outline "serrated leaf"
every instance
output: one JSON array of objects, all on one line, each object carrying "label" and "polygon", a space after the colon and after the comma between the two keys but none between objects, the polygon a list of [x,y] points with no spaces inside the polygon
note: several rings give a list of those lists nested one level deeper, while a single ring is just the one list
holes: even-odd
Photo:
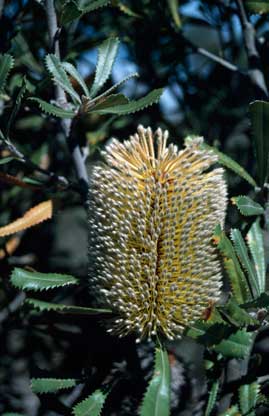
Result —
[{"label": "serrated leaf", "polygon": [[108,393],[105,393],[101,390],[97,390],[87,398],[82,401],[81,402],[74,406],[73,411],[74,416],[100,416],[103,407]]},{"label": "serrated leaf", "polygon": [[207,322],[198,321],[189,328],[188,328],[185,335],[194,339],[199,343],[207,347],[211,347],[219,343],[230,335],[232,331],[231,327],[223,323],[217,323],[211,324]]},{"label": "serrated leaf", "polygon": [[94,112],[98,114],[99,114],[99,111],[101,111],[112,106],[119,105],[127,104],[129,101],[127,97],[125,95],[121,94],[112,94],[111,96],[105,97],[99,102],[99,101],[91,108],[86,112]]},{"label": "serrated leaf", "polygon": [[31,379],[31,387],[32,391],[36,394],[56,393],[60,390],[71,388],[75,386],[77,382],[76,379],[66,379],[44,378],[33,378],[35,379]]},{"label": "serrated leaf", "polygon": [[218,157],[218,162],[225,167],[231,170],[245,180],[251,185],[255,188],[257,186],[256,181],[249,174],[244,168],[231,158],[214,147],[208,145],[202,142],[201,147],[202,148],[213,151]]},{"label": "serrated leaf", "polygon": [[78,280],[74,277],[70,275],[61,274],[55,273],[49,273],[31,272],[20,268],[16,268],[12,271],[11,278],[11,283],[17,288],[22,290],[26,290],[40,291],[70,285],[78,284]]},{"label": "serrated leaf", "polygon": [[267,13],[269,12],[269,2],[264,0],[254,0],[256,1],[250,0],[246,0],[245,5],[246,3],[246,6],[249,10],[251,12],[260,14]]},{"label": "serrated leaf", "polygon": [[85,94],[85,95],[89,97],[89,91],[87,86],[84,81],[84,80],[75,67],[71,64],[67,62],[62,62],[62,65],[66,72],[72,77],[76,80],[81,87]]},{"label": "serrated leaf", "polygon": [[60,86],[66,93],[68,93],[75,103],[81,104],[81,100],[79,96],[74,89],[63,67],[61,62],[57,56],[53,54],[48,54],[45,59],[47,69],[53,77],[53,79],[56,85]]},{"label": "serrated leaf", "polygon": [[53,207],[52,200],[48,200],[41,203],[37,205],[29,210],[20,218],[12,222],[7,225],[0,228],[0,237],[2,237],[13,234],[22,230],[27,229],[40,223],[51,218],[52,217]]},{"label": "serrated leaf", "polygon": [[118,38],[109,38],[100,45],[98,49],[98,59],[96,68],[94,81],[91,87],[90,92],[90,97],[95,97],[99,91],[103,86],[108,79],[111,73],[118,49],[120,43]]},{"label": "serrated leaf", "polygon": [[177,28],[180,28],[181,26],[181,21],[179,13],[179,0],[167,0],[168,6],[172,17],[175,24]]},{"label": "serrated leaf", "polygon": [[252,290],[252,295],[253,293],[256,297],[261,294],[260,289],[258,283],[258,279],[255,268],[254,267],[248,255],[247,247],[241,233],[238,229],[232,229],[231,232],[231,238],[234,244],[235,250],[240,261],[244,269],[247,271],[250,285]]},{"label": "serrated leaf", "polygon": [[64,7],[61,16],[61,23],[64,24],[69,23],[85,14],[93,11],[97,9],[105,6],[109,4],[111,0],[97,0],[93,1],[89,0],[85,1],[80,1],[70,0],[72,1],[67,1],[64,5]]},{"label": "serrated leaf", "polygon": [[131,114],[141,110],[153,104],[158,102],[163,91],[162,89],[158,89],[154,90],[144,97],[135,101],[130,101],[128,104],[118,105],[111,107],[106,108],[98,111],[98,114],[116,114],[120,116],[120,115]]},{"label": "serrated leaf", "polygon": [[259,288],[260,293],[264,292],[266,288],[266,274],[265,255],[263,237],[263,233],[261,228],[259,224],[259,219],[257,219],[252,225],[246,237],[249,249],[253,260],[256,273],[258,279],[257,281]]},{"label": "serrated leaf", "polygon": [[221,229],[221,227],[217,227],[215,231],[214,239],[217,244],[217,246],[221,253],[223,257],[224,266],[228,274],[233,294],[238,303],[241,304],[245,302],[251,298],[247,280],[245,275],[241,268],[240,264],[238,260],[233,246],[231,242],[225,234]]},{"label": "serrated leaf", "polygon": [[6,82],[8,76],[10,71],[14,65],[14,59],[11,55],[7,54],[0,54],[0,93],[2,92],[5,86]]},{"label": "serrated leaf", "polygon": [[146,393],[143,400],[142,405],[140,412],[140,416],[169,416],[170,412],[170,369],[167,351],[160,347],[156,347],[155,354],[155,360],[154,373],[152,378],[149,383]]},{"label": "serrated leaf", "polygon": [[250,316],[246,311],[239,306],[233,298],[230,298],[226,304],[224,306],[218,307],[218,309],[223,316],[232,324],[235,326],[239,327],[251,325],[258,325],[259,323],[260,322]]},{"label": "serrated leaf", "polygon": [[8,138],[10,130],[13,123],[21,106],[22,101],[26,92],[28,88],[27,85],[27,81],[25,77],[23,77],[21,83],[21,85],[18,90],[15,100],[15,106],[14,104],[9,118],[7,124],[6,131],[6,135]]},{"label": "serrated leaf", "polygon": [[269,139],[268,141],[269,133],[269,103],[262,101],[255,101],[249,105],[250,111],[250,115],[252,127],[252,131],[257,162],[257,169],[258,173],[259,185],[263,186],[267,179],[268,181],[269,167]]},{"label": "serrated leaf", "polygon": [[26,303],[42,312],[47,311],[52,311],[57,312],[63,314],[67,314],[90,315],[94,315],[108,313],[112,313],[112,311],[108,309],[100,309],[84,307],[70,305],[66,305],[47,302],[36,299],[31,298],[27,298],[24,303]]},{"label": "serrated leaf", "polygon": [[222,413],[221,414],[220,416],[242,416],[240,412],[239,414],[239,410],[237,405],[235,405],[231,407]]},{"label": "serrated leaf", "polygon": [[255,334],[254,332],[248,332],[244,330],[239,330],[232,334],[227,338],[223,340],[213,348],[217,353],[221,353],[224,357],[237,358],[242,359],[248,357],[251,351],[253,345]]},{"label": "serrated leaf", "polygon": [[253,382],[253,383],[240,386],[239,391],[239,397],[240,409],[243,414],[243,415],[254,416],[256,414],[254,410],[257,403],[260,387],[258,383],[257,382]]},{"label": "serrated leaf", "polygon": [[252,308],[264,308],[269,309],[269,294],[267,293],[262,293],[258,298],[252,301],[248,302],[241,306],[247,309]]},{"label": "serrated leaf", "polygon": [[217,395],[219,387],[219,382],[218,380],[214,382],[213,383],[210,391],[208,400],[207,405],[204,416],[210,416],[214,408],[216,403]]},{"label": "serrated leaf", "polygon": [[256,202],[253,201],[250,197],[246,196],[238,196],[232,198],[232,202],[236,205],[242,215],[246,216],[259,215],[263,214],[264,210],[262,206]]},{"label": "serrated leaf", "polygon": [[36,97],[32,97],[27,100],[29,100],[37,102],[42,111],[50,115],[51,115],[62,118],[71,118],[75,117],[76,114],[73,111],[69,110],[65,110],[61,108],[46,102],[46,101],[43,100]]}]

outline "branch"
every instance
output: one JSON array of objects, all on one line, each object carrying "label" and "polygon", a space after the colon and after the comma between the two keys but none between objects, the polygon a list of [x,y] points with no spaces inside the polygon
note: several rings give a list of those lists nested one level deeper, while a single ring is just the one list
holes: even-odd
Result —
[{"label": "branch", "polygon": [[[73,161],[81,190],[81,194],[84,200],[86,199],[88,190],[88,177],[86,168],[81,150],[77,141],[74,136],[74,122],[69,119],[63,119],[61,123],[68,144],[69,150],[72,156]],[[54,5],[54,0],[45,0],[46,9],[48,26],[49,32],[50,46],[58,58],[60,59],[60,51],[58,35],[59,33],[59,29],[57,23],[57,17]],[[66,106],[67,102],[66,96],[64,91],[61,87],[57,86],[56,91],[56,98],[58,102],[63,108]]]},{"label": "branch", "polygon": [[242,0],[236,0],[240,16],[242,26],[244,43],[248,59],[248,67],[249,65],[248,74],[250,79],[258,95],[258,98],[268,98],[268,91],[263,73],[261,69],[261,62],[259,53],[256,46],[256,41],[255,30],[252,24],[248,19]]}]

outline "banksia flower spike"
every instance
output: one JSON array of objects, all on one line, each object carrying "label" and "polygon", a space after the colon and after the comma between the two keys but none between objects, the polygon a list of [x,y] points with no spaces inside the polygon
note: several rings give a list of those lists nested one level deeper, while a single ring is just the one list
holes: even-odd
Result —
[{"label": "banksia flower spike", "polygon": [[90,284],[98,303],[112,308],[118,316],[110,324],[108,331],[123,336],[131,332],[138,333],[138,340],[160,334],[170,339],[180,336],[185,328],[201,317],[209,305],[217,301],[220,295],[221,281],[220,265],[214,248],[211,242],[215,226],[219,223],[223,225],[226,206],[226,187],[223,177],[223,170],[219,168],[208,170],[218,159],[211,151],[201,149],[201,138],[193,139],[180,151],[172,144],[167,147],[168,132],[158,129],[154,135],[150,128],[145,129],[140,125],[136,134],[122,144],[116,138],[107,147],[104,153],[106,164],[93,169],[89,203],[89,226]]}]

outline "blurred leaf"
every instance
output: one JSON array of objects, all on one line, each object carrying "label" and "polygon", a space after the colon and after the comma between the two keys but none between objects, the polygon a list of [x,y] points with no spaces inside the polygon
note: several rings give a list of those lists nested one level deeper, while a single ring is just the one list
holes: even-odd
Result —
[{"label": "blurred leaf", "polygon": [[222,230],[220,226],[218,226],[215,231],[214,239],[217,244],[217,246],[221,253],[223,257],[224,266],[228,274],[233,294],[238,303],[241,304],[245,302],[250,299],[250,293],[247,280],[238,260],[233,246],[231,242]]},{"label": "blurred leaf", "polygon": [[233,406],[225,411],[226,412],[221,413],[221,415],[219,416],[242,416],[239,412],[238,406],[236,405]]},{"label": "blurred leaf", "polygon": [[114,63],[118,49],[120,43],[118,38],[109,38],[100,45],[98,49],[98,59],[96,68],[94,81],[91,87],[90,92],[90,97],[95,97],[97,93],[102,87],[105,83],[109,77],[111,73],[112,67]]},{"label": "blurred leaf", "polygon": [[11,412],[6,413],[2,414],[2,416],[25,416],[23,414],[19,413]]},{"label": "blurred leaf", "polygon": [[21,80],[21,84],[19,88],[16,96],[15,103],[13,106],[10,116],[7,123],[6,132],[6,136],[8,137],[12,125],[16,117],[18,112],[20,109],[23,98],[28,88],[27,87],[27,81],[25,77],[24,76]]},{"label": "blurred leaf", "polygon": [[262,14],[263,13],[268,13],[269,11],[269,2],[264,0],[254,0],[256,1],[250,0],[246,0],[245,3],[250,12]]},{"label": "blurred leaf", "polygon": [[14,60],[12,56],[8,54],[0,54],[0,93],[2,92],[5,86],[7,78],[11,69],[14,65]]},{"label": "blurred leaf", "polygon": [[170,412],[170,369],[167,351],[160,347],[156,347],[155,354],[155,360],[154,373],[152,378],[149,383],[148,387],[143,400],[140,412],[140,416],[169,416]]},{"label": "blurred leaf", "polygon": [[55,273],[46,273],[32,272],[19,268],[14,268],[14,269],[11,275],[11,283],[17,288],[23,290],[28,290],[39,291],[61,287],[74,284],[78,284],[78,281],[74,276]]},{"label": "blurred leaf", "polygon": [[259,288],[259,292],[262,293],[266,290],[266,275],[265,254],[264,247],[263,234],[262,230],[259,224],[259,219],[257,219],[252,225],[246,237],[249,249],[253,260],[256,273],[257,277],[257,281]]},{"label": "blurred leaf", "polygon": [[256,405],[259,393],[260,387],[258,383],[257,382],[253,382],[253,383],[240,386],[239,391],[239,397],[240,409],[241,411],[244,415],[253,416],[256,414],[254,410]]},{"label": "blurred leaf", "polygon": [[254,140],[256,156],[257,160],[257,166],[259,182],[261,186],[268,180],[269,168],[268,164],[269,158],[269,139],[268,141],[269,133],[269,103],[262,101],[255,101],[249,105],[250,111],[250,115],[252,127],[252,131]]},{"label": "blurred leaf", "polygon": [[264,308],[269,309],[269,294],[267,293],[263,293],[256,299],[246,303],[243,305],[241,306],[247,309],[252,308]]},{"label": "blurred leaf", "polygon": [[250,197],[246,196],[237,196],[239,197],[235,197],[231,198],[232,202],[236,205],[242,215],[249,216],[255,215],[259,215],[264,213],[264,210],[262,206],[256,202],[253,201]]},{"label": "blurred leaf", "polygon": [[4,157],[0,159],[0,165],[9,163],[11,161],[17,159],[13,157]]},{"label": "blurred leaf", "polygon": [[98,114],[99,114],[99,111],[101,111],[112,106],[119,105],[127,104],[129,101],[127,97],[125,95],[121,94],[112,94],[111,96],[105,97],[99,102],[97,102],[97,104],[93,106],[92,111],[90,108],[89,112],[94,112]]},{"label": "blurred leaf", "polygon": [[260,289],[258,283],[258,279],[255,268],[254,267],[248,255],[247,247],[241,233],[238,229],[232,229],[231,232],[231,238],[234,244],[235,249],[238,257],[244,269],[248,272],[249,282],[252,289],[252,293],[258,296],[261,294]]},{"label": "blurred leaf", "polygon": [[217,395],[219,387],[219,382],[218,380],[214,382],[213,382],[209,395],[209,396],[206,409],[205,414],[204,416],[210,416],[214,408],[216,403]]},{"label": "blurred leaf", "polygon": [[30,209],[20,218],[3,227],[0,227],[0,237],[3,237],[31,227],[51,218],[53,210],[53,205],[51,200],[49,200],[41,203]]},{"label": "blurred leaf", "polygon": [[154,104],[158,102],[163,91],[162,89],[157,89],[155,90],[154,90],[144,97],[135,101],[131,101],[127,104],[119,105],[108,107],[102,110],[98,110],[98,114],[117,114],[118,116],[128,114],[134,113]]},{"label": "blurred leaf", "polygon": [[53,311],[64,314],[74,314],[89,315],[93,315],[107,313],[111,313],[112,311],[108,309],[98,309],[94,308],[82,307],[70,305],[57,304],[43,301],[36,299],[31,298],[27,298],[24,302],[39,310],[42,312],[45,311]]},{"label": "blurred leaf", "polygon": [[33,187],[29,185],[19,178],[16,177],[2,172],[0,172],[0,184],[1,182],[24,188],[29,188],[33,189]]},{"label": "blurred leaf", "polygon": [[39,106],[43,112],[47,113],[47,114],[62,118],[71,118],[75,117],[76,114],[74,112],[70,110],[66,110],[46,102],[36,97],[32,97],[27,100],[36,101],[39,105]]},{"label": "blurred leaf", "polygon": [[108,393],[105,393],[100,390],[97,390],[87,398],[82,401],[76,405],[74,406],[73,411],[74,416],[100,416],[103,407]]},{"label": "blurred leaf", "polygon": [[141,18],[143,17],[132,10],[132,9],[125,4],[124,5],[121,1],[115,0],[113,0],[112,3],[112,5],[118,7],[120,11],[127,15],[128,16],[136,18]]},{"label": "blurred leaf", "polygon": [[30,49],[30,48],[26,40],[23,36],[21,31],[19,31],[17,35],[12,39],[12,46],[11,50],[16,59],[16,64],[24,65],[32,71],[39,73],[43,72],[42,71],[42,68],[37,61],[34,56]]},{"label": "blurred leaf", "polygon": [[89,91],[86,84],[85,84],[84,80],[75,67],[71,64],[67,62],[62,62],[62,65],[65,70],[70,76],[74,78],[81,87],[87,97],[89,97]]},{"label": "blurred leaf", "polygon": [[69,94],[74,101],[74,103],[81,103],[81,99],[72,86],[72,85],[63,67],[61,62],[57,56],[52,54],[48,54],[45,60],[47,69],[53,77],[53,79],[56,85],[60,86],[65,92]]},{"label": "blurred leaf", "polygon": [[110,0],[73,0],[65,2],[61,16],[61,23],[64,24],[68,23],[82,16],[83,14],[88,13],[97,9],[101,7],[103,7],[109,4]]},{"label": "blurred leaf", "polygon": [[31,390],[35,393],[37,394],[54,393],[58,392],[59,390],[71,388],[75,386],[76,384],[76,379],[64,379],[44,378],[33,378],[35,379],[31,379]]},{"label": "blurred leaf", "polygon": [[242,359],[248,357],[251,351],[255,335],[255,332],[246,332],[246,330],[239,330],[232,334],[227,338],[222,340],[219,344],[215,345],[213,349],[218,353],[220,353],[226,357],[237,358]]},{"label": "blurred leaf", "polygon": [[215,345],[220,343],[223,339],[228,337],[232,331],[231,327],[224,323],[215,323],[211,324],[208,322],[198,321],[194,324],[187,330],[185,335],[194,339],[199,343],[207,347],[211,347]]},{"label": "blurred leaf", "polygon": [[217,308],[226,318],[230,323],[238,327],[246,326],[251,325],[257,325],[260,323],[256,319],[252,318],[248,313],[237,304],[233,298],[228,299],[230,300],[223,306]]},{"label": "blurred leaf", "polygon": [[181,21],[179,13],[179,0],[167,0],[168,6],[172,17],[175,24],[177,28],[180,28],[181,26]]}]

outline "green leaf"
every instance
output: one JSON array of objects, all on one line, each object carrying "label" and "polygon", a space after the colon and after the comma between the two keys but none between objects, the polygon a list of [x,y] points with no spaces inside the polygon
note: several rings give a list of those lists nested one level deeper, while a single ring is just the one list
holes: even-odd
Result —
[{"label": "green leaf", "polygon": [[208,322],[197,321],[191,328],[188,328],[185,335],[194,339],[199,343],[207,347],[211,347],[215,345],[220,343],[223,339],[228,337],[232,332],[232,328],[224,323],[214,323],[212,324]]},{"label": "green leaf", "polygon": [[236,405],[233,406],[225,411],[226,412],[221,413],[221,415],[219,416],[241,416],[239,412],[238,406]]},{"label": "green leaf", "polygon": [[214,147],[208,145],[202,142],[201,147],[202,148],[207,149],[212,151],[218,156],[218,160],[220,164],[231,170],[248,182],[248,183],[254,187],[258,186],[257,185],[255,181],[247,171],[235,161],[231,158],[220,151]]},{"label": "green leaf", "polygon": [[217,395],[219,387],[219,382],[218,380],[214,382],[213,382],[209,395],[209,396],[206,409],[205,414],[204,416],[210,416],[212,411],[214,408],[216,403]]},{"label": "green leaf", "polygon": [[90,108],[88,112],[94,112],[98,114],[100,110],[102,115],[102,110],[103,110],[112,106],[116,105],[120,105],[127,104],[129,101],[127,97],[125,95],[121,94],[112,94],[111,96],[105,97],[94,105],[93,105],[92,109]]},{"label": "green leaf", "polygon": [[259,288],[260,293],[264,292],[266,288],[266,275],[265,254],[264,247],[263,234],[262,230],[259,224],[259,219],[257,219],[252,225],[246,237],[249,249],[253,260],[256,273],[257,277],[257,281]]},{"label": "green leaf", "polygon": [[155,354],[155,360],[154,373],[152,378],[149,384],[143,400],[142,405],[140,412],[140,416],[169,416],[170,412],[170,370],[168,356],[167,351],[160,347],[156,347]]},{"label": "green leaf", "polygon": [[2,414],[2,416],[25,416],[23,414],[19,413],[11,412],[6,413]]},{"label": "green leaf", "polygon": [[13,123],[21,106],[22,101],[27,90],[27,81],[25,77],[23,77],[21,81],[21,85],[18,90],[15,101],[15,106],[14,104],[9,118],[7,124],[6,131],[6,135],[8,138],[10,130]]},{"label": "green leaf", "polygon": [[75,117],[76,114],[73,111],[69,110],[65,110],[61,108],[46,102],[43,100],[36,97],[32,97],[28,99],[37,102],[42,111],[50,115],[51,115],[62,118],[71,118]]},{"label": "green leaf", "polygon": [[223,340],[213,348],[216,352],[221,354],[226,357],[237,358],[242,359],[248,357],[251,351],[255,335],[255,332],[248,332],[245,330],[239,330],[232,334],[227,338]]},{"label": "green leaf", "polygon": [[163,91],[162,89],[158,89],[154,90],[144,97],[135,101],[132,101],[127,104],[112,106],[114,107],[109,107],[98,111],[98,114],[117,114],[118,116],[128,114],[134,113],[143,109],[153,104],[158,102]]},{"label": "green leaf", "polygon": [[104,393],[104,392],[100,390],[97,390],[87,398],[82,401],[76,405],[74,406],[73,411],[74,416],[100,416],[103,407],[108,393]]},{"label": "green leaf", "polygon": [[78,280],[74,277],[70,275],[59,274],[53,273],[46,273],[32,272],[19,268],[14,268],[14,269],[11,275],[11,283],[17,288],[23,290],[27,290],[40,291],[54,288],[61,287],[68,285],[78,284]]},{"label": "green leaf", "polygon": [[246,0],[246,2],[245,3],[250,12],[262,14],[263,13],[268,13],[269,11],[269,2],[264,0],[254,0],[256,1],[250,0]]},{"label": "green leaf", "polygon": [[14,65],[14,60],[12,56],[8,54],[0,54],[0,93],[2,92],[5,86],[6,82],[8,76],[10,71]]},{"label": "green leaf", "polygon": [[67,62],[62,62],[62,65],[66,72],[72,77],[76,80],[81,87],[87,97],[89,97],[89,91],[86,84],[85,84],[84,80],[75,67],[71,64]]},{"label": "green leaf", "polygon": [[74,102],[74,103],[78,103],[81,104],[81,99],[72,86],[70,81],[63,67],[61,62],[57,56],[53,54],[48,54],[45,59],[47,69],[53,77],[53,79],[56,85],[60,86],[64,91],[70,95]]},{"label": "green leaf", "polygon": [[262,206],[256,202],[253,201],[250,197],[246,196],[237,196],[239,197],[234,197],[232,198],[232,202],[236,205],[242,215],[249,216],[255,215],[259,215],[264,213],[264,210]]},{"label": "green leaf", "polygon": [[257,403],[260,387],[258,383],[257,382],[253,382],[253,383],[240,386],[239,391],[239,397],[240,409],[243,414],[243,415],[254,416],[256,414],[254,410]]},{"label": "green leaf", "polygon": [[257,299],[253,300],[242,305],[245,309],[254,308],[264,308],[269,309],[269,294],[267,293],[262,293]]},{"label": "green leaf", "polygon": [[103,7],[109,4],[111,0],[94,0],[96,1],[88,0],[82,0],[78,1],[72,0],[71,1],[67,1],[64,5],[64,6],[61,17],[61,23],[64,24],[68,23],[82,16],[83,14],[88,13],[97,9],[101,7]]},{"label": "green leaf", "polygon": [[52,311],[64,314],[70,314],[89,315],[93,315],[107,313],[112,313],[112,311],[108,309],[100,309],[84,307],[70,305],[66,305],[47,302],[36,299],[31,298],[27,298],[24,303],[26,303],[42,312],[45,311]]},{"label": "green leaf", "polygon": [[64,379],[44,378],[35,378],[31,380],[31,388],[33,392],[37,394],[54,393],[58,392],[59,390],[66,389],[74,387],[77,383],[76,379]]},{"label": "green leaf", "polygon": [[168,6],[172,17],[175,24],[177,28],[180,28],[181,26],[181,21],[178,9],[179,9],[179,0],[167,0]]},{"label": "green leaf", "polygon": [[261,186],[268,180],[269,168],[269,116],[269,103],[262,101],[255,101],[250,104],[250,115],[252,127],[252,131],[254,140],[255,150],[257,161],[257,165],[259,184]]},{"label": "green leaf", "polygon": [[118,38],[109,38],[100,45],[98,49],[98,59],[96,68],[94,81],[91,87],[90,92],[90,97],[95,97],[98,92],[103,86],[109,77],[115,60],[118,49],[120,43]]},{"label": "green leaf", "polygon": [[233,298],[230,298],[226,304],[224,306],[218,307],[218,309],[223,316],[233,325],[239,327],[251,325],[258,325],[259,323],[256,319],[252,318],[246,311],[239,306]]},{"label": "green leaf", "polygon": [[17,159],[13,157],[4,157],[0,159],[0,165],[9,163],[11,161]]},{"label": "green leaf", "polygon": [[215,231],[214,240],[216,241],[218,249],[219,249],[223,257],[224,266],[228,274],[233,294],[238,303],[241,304],[245,302],[250,299],[250,293],[247,280],[245,275],[241,268],[240,264],[238,260],[233,246],[231,242],[222,230],[220,226],[218,226]]},{"label": "green leaf", "polygon": [[258,283],[258,279],[255,268],[254,267],[248,255],[247,247],[241,233],[238,229],[232,229],[231,232],[231,238],[233,241],[236,252],[239,259],[244,269],[247,271],[252,292],[256,297],[260,295],[261,294],[260,289]]}]

